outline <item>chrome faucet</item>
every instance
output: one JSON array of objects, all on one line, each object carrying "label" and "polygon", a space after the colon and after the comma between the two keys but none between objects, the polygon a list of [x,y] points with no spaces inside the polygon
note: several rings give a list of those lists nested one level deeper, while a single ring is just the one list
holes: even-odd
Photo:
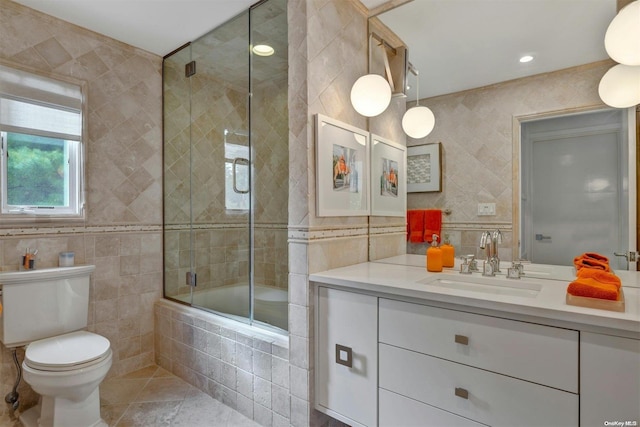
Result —
[{"label": "chrome faucet", "polygon": [[493,232],[491,241],[492,259],[494,263],[494,272],[500,272],[500,260],[498,256],[498,244],[502,244],[503,239],[502,234],[500,230],[497,229]]},{"label": "chrome faucet", "polygon": [[501,272],[499,267],[500,261],[498,255],[498,244],[502,243],[502,234],[500,230],[495,230],[494,232],[484,231],[482,234],[480,242],[480,249],[485,249],[487,258],[483,265],[483,276],[494,276],[496,272]]},{"label": "chrome faucet", "polygon": [[486,250],[486,259],[483,263],[483,276],[494,276],[495,274],[494,267],[492,263],[492,239],[490,231],[484,231],[482,234],[479,247]]}]

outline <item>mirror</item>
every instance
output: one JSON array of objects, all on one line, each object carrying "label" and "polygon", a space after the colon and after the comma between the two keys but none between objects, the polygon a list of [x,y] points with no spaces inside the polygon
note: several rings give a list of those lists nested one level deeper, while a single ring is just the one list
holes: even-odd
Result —
[{"label": "mirror", "polygon": [[[574,112],[603,106],[596,91],[600,78],[614,63],[608,59],[603,42],[606,28],[616,13],[616,0],[587,0],[578,7],[572,1],[540,0],[507,1],[503,0],[416,0],[384,12],[371,19],[371,26],[379,20],[407,44],[410,62],[420,71],[420,100],[436,114],[436,126],[431,134],[420,140],[407,139],[407,146],[441,142],[443,151],[443,193],[410,193],[407,198],[407,209],[434,207],[451,210],[451,215],[442,219],[458,254],[475,254],[482,259],[478,244],[482,229],[500,229],[505,237],[499,252],[502,260],[517,258],[517,227],[519,155],[519,124],[515,118],[554,112]],[[478,216],[479,203],[495,203],[495,216]],[[406,101],[413,102],[416,98],[413,76],[409,74],[409,86]],[[533,56],[533,62],[518,62],[525,54]],[[426,246],[414,245],[416,253],[423,254]],[[378,6],[372,0],[364,3],[368,6]],[[370,121],[372,127],[377,125],[376,118]]]},{"label": "mirror", "polygon": [[[417,0],[407,2],[371,18],[370,25],[375,29],[378,20],[407,45],[409,61],[420,71],[420,100],[486,86],[515,79],[609,59],[604,47],[604,33],[616,13],[616,0],[583,0],[578,7],[574,1],[543,0]],[[415,100],[415,78],[409,73],[408,101]],[[519,62],[526,55],[533,57],[529,62]],[[364,0],[365,4],[377,4],[376,0]]]}]

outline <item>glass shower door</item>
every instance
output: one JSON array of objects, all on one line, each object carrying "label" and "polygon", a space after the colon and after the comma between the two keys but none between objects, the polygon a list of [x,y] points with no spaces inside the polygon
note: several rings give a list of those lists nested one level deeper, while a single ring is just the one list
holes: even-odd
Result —
[{"label": "glass shower door", "polygon": [[252,195],[253,262],[254,303],[253,316],[255,321],[284,329],[288,329],[288,250],[287,246],[288,228],[289,131],[288,120],[288,61],[287,0],[270,0],[252,7],[250,11],[250,28],[252,51],[250,65],[251,105],[250,109],[253,168]]},{"label": "glass shower door", "polygon": [[163,110],[164,121],[163,172],[164,260],[164,295],[191,305],[191,287],[186,282],[186,276],[192,269],[191,193],[191,181],[190,177],[191,163],[191,82],[185,73],[185,67],[191,60],[191,46],[187,45],[165,58],[163,62]]},{"label": "glass shower door", "polygon": [[249,130],[249,71],[248,36],[249,15],[247,11],[165,58],[163,68],[165,137],[164,154],[165,296],[199,307],[233,317],[246,322],[250,317],[250,222],[251,198]]},{"label": "glass shower door", "polygon": [[191,78],[191,175],[192,237],[194,242],[193,263],[198,285],[193,290],[193,305],[234,317],[246,322],[250,317],[250,222],[251,200],[249,118],[249,57],[248,53],[249,15],[248,11],[229,21],[192,43],[192,59],[196,65],[196,72]]}]

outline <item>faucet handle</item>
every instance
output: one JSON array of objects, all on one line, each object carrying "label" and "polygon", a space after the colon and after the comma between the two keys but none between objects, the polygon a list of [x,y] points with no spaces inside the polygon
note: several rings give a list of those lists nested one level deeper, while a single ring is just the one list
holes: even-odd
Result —
[{"label": "faucet handle", "polygon": [[495,276],[495,272],[493,263],[490,261],[484,261],[483,266],[483,270],[482,275],[491,277]]},{"label": "faucet handle", "polygon": [[525,274],[523,264],[519,261],[512,261],[512,268],[514,268],[518,270],[518,274],[521,276]]},{"label": "faucet handle", "polygon": [[472,273],[471,266],[471,262],[474,262],[473,257],[472,255],[471,259],[469,256],[460,256],[462,257],[458,257],[463,261],[460,267],[460,274],[470,274]]},{"label": "faucet handle", "polygon": [[514,261],[512,261],[512,266],[509,268],[507,268],[507,275],[506,277],[510,279],[520,279],[521,277],[524,273],[522,264],[517,263]]},{"label": "faucet handle", "polygon": [[480,270],[478,270],[477,261],[474,254],[468,254],[470,255],[466,255],[469,265],[469,270],[472,272],[476,272]]}]

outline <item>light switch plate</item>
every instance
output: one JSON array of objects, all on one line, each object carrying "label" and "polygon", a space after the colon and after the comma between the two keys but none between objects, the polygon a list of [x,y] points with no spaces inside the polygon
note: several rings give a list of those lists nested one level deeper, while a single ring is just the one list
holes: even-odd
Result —
[{"label": "light switch plate", "polygon": [[478,203],[478,211],[477,215],[480,216],[495,216],[496,214],[496,204],[494,203]]}]

